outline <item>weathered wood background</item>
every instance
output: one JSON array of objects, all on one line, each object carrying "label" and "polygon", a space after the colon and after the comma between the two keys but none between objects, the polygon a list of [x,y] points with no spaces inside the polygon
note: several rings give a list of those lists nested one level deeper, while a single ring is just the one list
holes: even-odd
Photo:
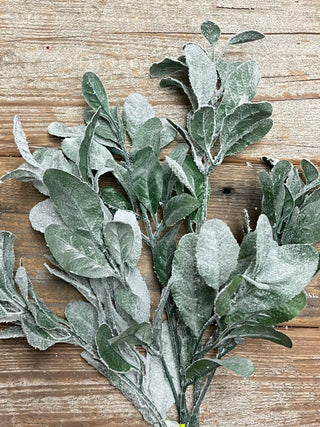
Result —
[{"label": "weathered wood background", "polygon": [[[57,146],[58,141],[47,135],[46,129],[51,120],[73,125],[82,123],[83,100],[80,91],[82,74],[86,71],[95,71],[104,82],[113,105],[135,91],[147,95],[160,117],[167,115],[181,123],[187,106],[176,92],[158,89],[158,81],[149,79],[148,66],[163,57],[180,55],[183,43],[193,40],[198,41],[200,24],[207,19],[216,21],[222,27],[223,39],[241,30],[254,28],[267,34],[265,41],[234,47],[229,54],[232,58],[253,58],[261,62],[262,78],[257,100],[270,100],[274,109],[274,128],[262,141],[217,169],[211,182],[213,190],[209,216],[225,219],[237,236],[241,237],[241,209],[246,207],[254,219],[259,213],[261,192],[256,172],[261,169],[260,156],[265,154],[298,162],[303,157],[308,157],[320,166],[320,4],[319,0],[111,0],[0,0],[0,175],[22,163],[13,142],[12,131],[13,115],[19,114],[32,149],[42,146]],[[307,288],[308,308],[285,328],[295,344],[291,351],[262,341],[251,341],[237,348],[237,355],[251,356],[256,365],[256,372],[250,379],[243,379],[221,370],[212,385],[202,408],[201,422],[203,427],[216,426],[320,426],[320,295],[319,276]],[[79,357],[79,349],[61,344],[43,353],[30,349],[23,340],[0,341],[0,426],[141,426],[146,425],[132,405]],[[39,293],[58,314],[62,315],[65,303],[79,297],[70,287],[49,277],[43,265],[46,248],[41,235],[31,230],[27,219],[31,207],[43,198],[30,185],[11,181],[0,187],[1,228],[17,233],[16,253],[24,262]],[[156,300],[156,286],[146,250],[140,265]]]}]

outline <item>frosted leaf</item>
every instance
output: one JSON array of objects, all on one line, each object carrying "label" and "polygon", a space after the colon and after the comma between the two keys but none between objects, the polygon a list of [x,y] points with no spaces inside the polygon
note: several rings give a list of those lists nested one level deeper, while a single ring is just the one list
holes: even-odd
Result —
[{"label": "frosted leaf", "polygon": [[47,199],[41,202],[40,202],[31,209],[29,216],[30,221],[32,226],[34,230],[44,233],[46,227],[52,224],[64,225],[64,224],[59,214],[54,205],[50,199]]}]

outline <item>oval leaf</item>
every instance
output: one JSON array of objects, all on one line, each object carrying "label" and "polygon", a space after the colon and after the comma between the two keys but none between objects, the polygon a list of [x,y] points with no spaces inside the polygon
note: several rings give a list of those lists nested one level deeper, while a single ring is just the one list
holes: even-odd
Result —
[{"label": "oval leaf", "polygon": [[91,278],[100,278],[112,276],[114,273],[104,255],[92,241],[82,235],[79,231],[65,228],[58,225],[51,225],[45,229],[45,238],[52,254],[61,267],[66,271],[81,276]]},{"label": "oval leaf", "polygon": [[204,223],[200,229],[197,247],[196,257],[198,270],[200,274],[205,280],[207,284],[215,289],[219,289],[228,279],[230,275],[234,270],[237,264],[237,261],[240,248],[236,240],[227,225],[222,220],[214,219]]},{"label": "oval leaf", "polygon": [[90,107],[96,110],[101,106],[104,112],[109,113],[109,104],[107,95],[103,85],[100,79],[92,72],[87,72],[83,75],[82,84],[82,92],[85,99]]},{"label": "oval leaf", "polygon": [[111,337],[110,330],[108,326],[104,324],[105,325],[101,325],[96,335],[96,343],[99,355],[102,360],[107,366],[110,369],[117,372],[128,372],[132,367],[113,347],[109,342],[109,340]]}]

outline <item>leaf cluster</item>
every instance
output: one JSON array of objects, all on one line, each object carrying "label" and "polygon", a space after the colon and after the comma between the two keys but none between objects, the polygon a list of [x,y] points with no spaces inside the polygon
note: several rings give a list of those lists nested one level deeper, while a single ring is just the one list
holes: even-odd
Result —
[{"label": "leaf cluster", "polygon": [[[262,212],[254,232],[246,223],[247,232],[240,245],[225,223],[216,219],[206,220],[210,192],[209,175],[228,156],[238,153],[264,136],[272,128],[271,105],[266,102],[253,102],[260,76],[259,65],[253,61],[231,61],[223,58],[229,46],[261,39],[263,35],[255,31],[246,31],[229,38],[220,55],[216,55],[216,45],[220,37],[220,28],[208,20],[200,28],[210,47],[210,53],[198,44],[190,43],[185,46],[183,55],[176,59],[166,58],[150,67],[151,77],[162,77],[160,86],[178,88],[188,97],[191,107],[183,127],[165,118],[158,119],[147,99],[140,94],[129,95],[122,106],[111,107],[103,84],[93,72],[87,72],[82,78],[82,93],[88,105],[84,112],[84,126],[69,127],[57,122],[49,124],[48,132],[61,139],[61,148],[40,148],[31,153],[18,116],[14,120],[14,139],[25,163],[2,177],[2,181],[12,178],[30,182],[48,198],[31,208],[30,219],[32,227],[43,234],[50,252],[48,271],[76,288],[84,299],[67,304],[64,320],[57,317],[36,294],[22,263],[14,276],[13,234],[0,232],[0,322],[14,325],[0,332],[0,338],[25,336],[31,346],[43,350],[58,342],[67,342],[83,347],[82,357],[104,375],[135,405],[149,424],[165,427],[165,415],[174,402],[178,411],[180,422],[192,427],[198,426],[200,405],[217,368],[224,367],[244,376],[252,375],[254,368],[251,360],[233,356],[224,357],[246,338],[262,338],[287,347],[292,345],[290,339],[272,326],[295,317],[304,307],[306,302],[303,290],[317,270],[319,254],[310,244],[320,240],[318,213],[320,180],[317,168],[307,160],[302,161],[304,183],[296,170],[288,161],[270,162],[273,168],[260,174],[263,190]],[[161,292],[161,298],[152,319],[150,315],[150,293],[138,267],[143,241],[149,246]],[[182,139],[161,162],[161,150],[173,141],[178,133]],[[180,227],[185,218],[188,223],[188,232],[178,241]],[[186,391],[191,386],[194,392],[191,406],[186,403]]]}]

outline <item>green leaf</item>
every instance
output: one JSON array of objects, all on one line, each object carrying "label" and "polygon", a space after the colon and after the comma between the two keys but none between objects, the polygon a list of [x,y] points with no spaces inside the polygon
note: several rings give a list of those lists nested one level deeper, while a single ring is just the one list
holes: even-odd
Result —
[{"label": "green leaf", "polygon": [[118,210],[114,216],[114,221],[119,221],[130,225],[133,231],[134,235],[132,246],[132,251],[127,255],[126,263],[133,268],[137,266],[139,260],[141,255],[142,241],[140,228],[136,218],[136,215],[132,212],[127,211],[123,210]]},{"label": "green leaf", "polygon": [[199,107],[208,104],[216,92],[217,76],[215,64],[209,57],[205,50],[204,50],[197,44],[190,43],[185,45],[184,49],[186,57],[186,62],[189,69],[189,79],[193,90],[197,98]]},{"label": "green leaf", "polygon": [[168,156],[166,156],[165,162],[166,164],[181,184],[185,186],[195,198],[195,195],[196,197],[194,188],[191,182],[189,182],[188,178],[181,165],[176,161],[172,158]]},{"label": "green leaf", "polygon": [[115,188],[106,186],[106,187],[101,188],[100,194],[103,201],[106,204],[111,208],[115,209],[119,209],[130,210],[131,207],[129,202],[122,194],[118,192]]},{"label": "green leaf", "polygon": [[252,30],[248,30],[248,31],[241,32],[235,35],[229,39],[227,44],[229,45],[233,45],[238,44],[250,42],[262,39],[266,36],[263,34],[257,31]]},{"label": "green leaf", "polygon": [[143,124],[155,116],[152,107],[149,103],[146,97],[138,93],[135,93],[128,96],[125,101],[123,109],[123,119],[126,129],[129,134],[130,138],[133,139]]},{"label": "green leaf", "polygon": [[199,335],[203,326],[207,322],[211,315],[212,311],[215,292],[207,286],[205,282],[197,272],[196,259],[196,250],[198,238],[196,234],[186,234],[180,241],[173,259],[172,270],[172,274],[170,280],[173,299],[179,311],[181,317],[184,322],[190,329],[195,336]]},{"label": "green leaf", "polygon": [[107,95],[103,85],[101,81],[98,76],[91,72],[87,72],[83,75],[82,84],[82,92],[85,99],[89,106],[95,110],[101,107],[104,112],[109,113],[109,104]]},{"label": "green leaf", "polygon": [[151,147],[154,152],[158,154],[160,151],[160,137],[162,129],[162,124],[159,118],[151,118],[141,125],[141,126],[136,133],[132,140],[132,147],[130,153],[131,156],[135,156],[137,152],[147,147]]},{"label": "green leaf", "polygon": [[211,21],[207,21],[201,24],[201,31],[202,35],[206,38],[209,43],[214,46],[218,41],[220,37],[221,33],[219,26],[215,23]]},{"label": "green leaf", "polygon": [[197,109],[198,102],[195,94],[193,90],[190,86],[185,84],[181,81],[177,79],[170,77],[166,77],[168,78],[163,78],[160,82],[160,87],[165,88],[176,87],[182,89],[185,94],[188,98],[191,104],[193,109]]},{"label": "green leaf", "polygon": [[[168,200],[171,196],[175,185],[177,181],[177,178],[172,171],[169,166],[168,162],[165,161],[163,164],[163,191],[162,200],[164,201]],[[189,149],[188,145],[185,143],[180,143],[170,152],[169,157],[181,166],[186,158],[187,153]]]},{"label": "green leaf", "polygon": [[265,326],[271,326],[286,322],[298,316],[305,307],[306,305],[306,295],[302,292],[296,296],[291,300],[287,302],[281,306],[263,313],[263,314],[268,316],[256,316],[259,323]]},{"label": "green leaf", "polygon": [[79,149],[79,162],[78,166],[80,174],[82,178],[85,182],[89,183],[89,178],[93,179],[92,178],[90,163],[90,147],[92,143],[94,136],[97,124],[100,114],[100,107],[99,107],[89,123],[86,128],[84,136]]},{"label": "green leaf", "polygon": [[222,100],[217,111],[217,131],[222,127],[224,117],[231,113],[235,108],[244,103],[247,103],[254,98],[260,79],[260,69],[258,65],[255,61],[247,61],[241,63],[229,73],[226,81]]},{"label": "green leaf", "polygon": [[82,301],[73,301],[68,304],[65,309],[65,314],[68,321],[75,333],[82,339],[87,343],[93,347],[95,347],[95,336],[99,327],[98,320],[98,315],[96,310],[94,306],[89,303]]},{"label": "green leaf", "polygon": [[51,135],[61,138],[80,136],[81,138],[83,135],[85,130],[85,126],[79,126],[69,127],[59,122],[51,122],[48,127],[48,133]]},{"label": "green leaf", "polygon": [[163,172],[158,157],[154,152],[150,146],[136,152],[134,160],[134,169],[132,175],[133,186],[137,199],[153,214],[155,214],[158,208],[162,193],[163,181]]},{"label": "green leaf", "polygon": [[177,132],[167,119],[160,119],[162,124],[162,128],[160,134],[160,148],[163,148],[175,139]]},{"label": "green leaf", "polygon": [[109,339],[110,345],[118,345],[122,343],[127,343],[133,345],[139,345],[150,346],[152,342],[152,328],[150,323],[144,322],[139,324],[137,323],[132,325],[120,334]]},{"label": "green leaf", "polygon": [[111,256],[118,265],[123,265],[126,261],[133,249],[134,233],[131,225],[123,222],[117,221],[110,221],[105,225],[104,230],[104,238],[106,246]]},{"label": "green leaf", "polygon": [[20,120],[18,116],[14,116],[14,124],[13,131],[15,143],[21,155],[27,162],[27,163],[36,168],[40,167],[39,166],[38,162],[36,161],[30,151],[28,143],[21,124]]},{"label": "green leaf", "polygon": [[217,158],[219,158],[231,155],[241,151],[250,145],[258,141],[268,133],[272,126],[272,120],[268,118],[272,113],[272,107],[270,103],[266,102],[262,102],[258,103],[249,103],[243,104],[238,107],[230,114],[224,120],[220,135],[220,151]]},{"label": "green leaf", "polygon": [[61,267],[66,271],[81,276],[91,278],[101,278],[114,275],[114,273],[108,262],[98,247],[89,239],[83,236],[83,234],[77,230],[69,229],[56,225],[49,225],[45,231],[45,238],[52,254]]},{"label": "green leaf", "polygon": [[128,372],[132,367],[113,347],[109,342],[111,335],[109,327],[105,324],[100,326],[100,327],[96,335],[96,343],[98,351],[99,356],[103,362],[107,365],[107,367],[113,371],[118,372]]},{"label": "green leaf", "polygon": [[64,224],[59,214],[54,205],[50,199],[45,199],[44,201],[40,202],[31,209],[29,216],[30,221],[32,226],[34,230],[44,233],[46,227],[52,224],[63,225]]},{"label": "green leaf", "polygon": [[17,338],[25,337],[25,334],[20,326],[15,326],[0,330],[0,339],[4,339]]},{"label": "green leaf", "polygon": [[45,172],[44,177],[44,182],[49,191],[50,197],[65,224],[69,227],[75,228],[84,232],[98,242],[102,244],[102,234],[103,216],[99,197],[94,190],[74,176],[66,172],[54,169],[50,169]]},{"label": "green leaf", "polygon": [[171,275],[171,269],[173,257],[176,249],[176,244],[175,239],[180,226],[180,224],[175,225],[177,226],[171,228],[156,244],[153,253],[153,262],[155,271],[160,282],[165,287]]},{"label": "green leaf", "polygon": [[[255,257],[246,268],[242,275],[245,281],[241,286],[241,291],[240,295],[233,299],[231,313],[236,313],[238,318],[243,318],[245,315],[264,312],[281,306],[300,293],[307,285],[317,270],[319,256],[317,251],[312,247],[308,245],[286,245],[280,246],[273,240],[272,229],[266,215],[261,215],[258,221],[256,230],[257,236],[256,240]],[[250,232],[247,237],[254,234]]]},{"label": "green leaf", "polygon": [[254,370],[254,365],[250,359],[244,358],[237,356],[231,356],[225,359],[208,359],[206,358],[197,360],[190,366],[188,368],[186,372],[186,377],[189,382],[192,383],[214,371],[220,366],[224,367],[232,371],[241,376],[247,377],[253,374]]},{"label": "green leaf", "polygon": [[231,298],[235,292],[238,288],[242,280],[242,276],[237,276],[226,286],[217,294],[214,305],[214,310],[215,314],[221,318],[222,317],[226,315],[230,312],[231,304]]},{"label": "green leaf", "polygon": [[303,159],[301,162],[301,166],[305,177],[306,183],[307,184],[308,184],[314,181],[319,178],[319,172],[316,166],[310,161],[306,159]]},{"label": "green leaf", "polygon": [[286,347],[290,348],[292,347],[292,343],[290,338],[284,334],[274,329],[275,328],[259,325],[245,325],[236,328],[229,334],[224,338],[224,342],[226,340],[237,338],[255,338],[267,340]]},{"label": "green leaf", "polygon": [[174,196],[165,203],[163,207],[163,219],[167,227],[171,227],[179,221],[185,218],[199,207],[199,203],[197,199],[189,194],[183,193],[176,196]]},{"label": "green leaf", "polygon": [[26,316],[21,318],[21,326],[25,335],[30,346],[40,350],[46,350],[50,347],[54,345],[59,340],[54,339],[50,334],[35,324],[33,320],[29,317]]},{"label": "green leaf", "polygon": [[283,232],[282,241],[283,244],[310,244],[317,243],[320,239],[320,201],[316,201],[318,202],[308,203],[300,209],[296,207],[293,215],[291,216],[286,225]]},{"label": "green leaf", "polygon": [[194,143],[206,152],[211,148],[215,131],[215,110],[210,106],[204,106],[195,111],[190,117],[188,121],[188,127],[190,135]]},{"label": "green leaf", "polygon": [[115,288],[115,299],[117,307],[125,311],[137,323],[149,322],[150,314],[150,294],[146,284],[138,268],[129,269],[129,273],[126,280],[126,289],[122,285]]},{"label": "green leaf", "polygon": [[228,227],[223,221],[216,219],[207,221],[203,224],[200,230],[198,239],[196,256],[198,272],[204,279],[208,285],[215,289],[219,289],[228,279],[230,275],[234,270],[236,266],[239,252],[239,245]]},{"label": "green leaf", "polygon": [[174,73],[178,71],[186,71],[187,69],[186,64],[177,59],[165,58],[163,60],[157,63],[153,63],[149,70],[151,77],[163,77],[170,74]]}]

